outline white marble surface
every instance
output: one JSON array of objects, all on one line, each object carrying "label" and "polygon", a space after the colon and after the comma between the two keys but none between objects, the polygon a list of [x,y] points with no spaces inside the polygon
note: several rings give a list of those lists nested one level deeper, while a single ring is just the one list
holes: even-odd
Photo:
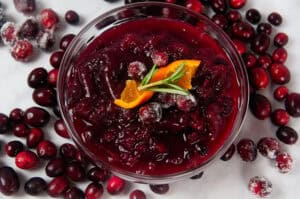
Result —
[{"label": "white marble surface", "polygon": [[[132,185],[138,187],[146,192],[147,198],[176,199],[192,199],[196,198],[207,199],[228,198],[239,199],[251,199],[255,197],[250,194],[247,189],[247,184],[250,177],[257,175],[264,175],[272,181],[274,190],[270,198],[275,199],[294,199],[299,198],[300,192],[300,168],[297,163],[300,163],[300,141],[296,145],[292,146],[283,145],[283,148],[291,153],[296,160],[296,165],[295,169],[289,174],[279,174],[274,167],[274,163],[259,155],[257,160],[252,163],[243,163],[236,154],[231,161],[227,162],[218,161],[208,169],[202,179],[197,181],[188,180],[171,185],[171,190],[167,195],[159,196],[152,193],[146,185]],[[51,68],[48,62],[49,54],[43,53],[35,60],[26,64],[14,61],[10,55],[7,47],[0,46],[0,111],[8,114],[10,110],[16,107],[25,108],[34,104],[31,98],[32,90],[26,85],[27,74],[35,67],[41,67]],[[289,54],[287,65],[290,69],[292,73],[292,80],[289,84],[290,89],[294,91],[300,92],[300,56],[298,55],[300,51],[300,28],[299,24],[300,14],[300,5],[298,0],[290,0],[286,1],[278,0],[248,0],[247,8],[254,7],[262,11],[264,21],[268,13],[275,11],[281,12],[284,18],[284,22],[279,30],[287,32],[290,37],[290,41],[287,47]],[[43,0],[37,0],[39,9],[46,7],[54,8],[60,15],[69,9],[77,10],[82,18],[81,26],[68,26],[61,31],[61,33],[76,33],[87,22],[106,11],[112,8],[123,4],[123,0],[113,4],[110,4],[102,0],[53,0],[49,1]],[[261,122],[257,120],[250,114],[248,114],[246,123],[241,133],[240,137],[248,137],[252,138],[256,141],[261,137],[266,135],[275,136],[276,129],[269,120]],[[1,145],[0,164],[13,166],[20,175],[22,179],[21,187],[18,193],[13,196],[8,197],[0,194],[0,198],[31,198],[23,192],[24,179],[34,176],[42,176],[49,180],[46,176],[42,168],[31,171],[22,171],[14,166],[14,159],[6,157],[3,152],[3,144]],[[5,4],[7,14],[13,19],[18,22],[24,21],[24,17],[14,9],[13,5],[11,0],[2,0],[1,2]],[[58,137],[52,129],[46,128],[47,137],[53,139],[58,144],[65,141]],[[300,132],[300,119],[296,120],[293,119],[289,124]],[[111,197],[106,194],[102,198],[128,198],[128,192],[119,196]],[[15,138],[7,135],[3,136],[1,134],[0,139],[2,143]],[[267,89],[264,93],[268,95],[271,94],[271,89]],[[277,103],[273,103],[274,108],[282,106]],[[84,183],[80,185],[83,190],[86,185]],[[48,198],[44,195],[37,198]]]}]

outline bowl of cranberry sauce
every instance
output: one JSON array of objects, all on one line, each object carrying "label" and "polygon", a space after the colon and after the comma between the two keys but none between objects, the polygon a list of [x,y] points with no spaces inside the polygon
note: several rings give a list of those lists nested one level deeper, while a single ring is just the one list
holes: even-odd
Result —
[{"label": "bowl of cranberry sauce", "polygon": [[118,8],[100,16],[87,25],[75,38],[65,54],[60,70],[58,84],[60,109],[71,136],[80,149],[96,164],[108,168],[115,174],[128,180],[154,184],[171,182],[192,176],[202,171],[212,162],[219,159],[237,136],[242,125],[248,105],[248,81],[243,63],[226,34],[206,17],[175,5],[151,2],[133,4]]}]

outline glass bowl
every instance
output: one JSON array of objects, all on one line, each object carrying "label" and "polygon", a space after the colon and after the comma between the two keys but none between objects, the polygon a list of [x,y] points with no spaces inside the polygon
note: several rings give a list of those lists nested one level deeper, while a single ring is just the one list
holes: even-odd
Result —
[{"label": "glass bowl", "polygon": [[[143,183],[156,184],[169,183],[193,176],[201,172],[208,166],[219,159],[227,150],[239,133],[245,117],[248,106],[249,94],[248,81],[245,67],[241,58],[235,49],[229,37],[216,25],[207,17],[189,10],[183,7],[171,4],[155,2],[146,2],[127,5],[110,11],[98,17],[83,28],[80,32],[73,40],[65,53],[59,70],[58,87],[58,100],[62,115],[70,135],[79,148],[97,165],[108,168],[114,174],[126,180]],[[240,90],[240,95],[238,105],[238,112],[230,135],[219,150],[205,162],[196,168],[177,173],[166,175],[155,176],[139,174],[116,168],[108,163],[101,160],[84,145],[76,132],[69,112],[67,108],[67,102],[68,98],[66,94],[68,87],[67,82],[72,68],[82,51],[101,34],[107,30],[121,23],[138,19],[149,18],[147,17],[168,18],[175,20],[183,21],[194,26],[201,24],[205,32],[218,41],[219,44],[223,49],[233,64],[237,77]]]}]

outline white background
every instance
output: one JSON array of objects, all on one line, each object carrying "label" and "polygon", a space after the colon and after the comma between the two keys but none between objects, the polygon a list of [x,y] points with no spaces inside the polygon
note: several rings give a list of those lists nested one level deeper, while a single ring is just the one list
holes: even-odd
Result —
[{"label": "white background", "polygon": [[[297,163],[300,163],[300,143],[299,140],[295,146],[282,146],[285,150],[289,151],[296,160],[296,165],[295,169],[289,174],[280,174],[274,167],[274,163],[259,155],[257,160],[252,163],[245,163],[241,161],[237,154],[228,162],[218,161],[205,171],[203,178],[195,181],[189,180],[172,184],[170,192],[163,196],[156,195],[149,190],[148,186],[139,184],[139,188],[144,190],[147,194],[147,198],[176,199],[249,199],[256,198],[247,191],[247,184],[250,177],[257,175],[261,175],[265,176],[271,180],[273,184],[273,192],[270,198],[275,199],[296,199],[300,197],[300,168]],[[30,106],[34,105],[31,96],[32,90],[27,86],[26,82],[28,73],[35,67],[43,67],[50,68],[48,60],[50,54],[43,53],[39,55],[37,59],[26,64],[15,61],[10,55],[7,47],[0,46],[0,112],[8,114],[13,108],[18,107],[25,109]],[[299,24],[300,14],[300,5],[298,0],[248,0],[247,8],[254,7],[263,12],[263,20],[266,20],[266,16],[272,11],[279,11],[285,19],[283,25],[278,30],[288,33],[290,40],[287,47],[289,54],[287,65],[291,69],[292,79],[289,84],[289,88],[294,91],[300,92],[300,28]],[[52,8],[59,13],[61,18],[68,9],[74,9],[80,14],[82,21],[81,25],[63,27],[58,34],[69,33],[77,33],[83,25],[97,16],[112,8],[123,4],[123,0],[113,4],[110,4],[101,0],[59,0],[43,1],[38,1],[38,9],[48,7]],[[248,113],[245,125],[239,138],[245,137],[249,137],[257,141],[264,136],[275,136],[276,129],[269,120],[263,121],[256,120],[252,115]],[[0,198],[20,198],[22,197],[31,198],[23,192],[24,180],[34,176],[42,176],[48,180],[41,165],[40,169],[36,169],[31,171],[22,171],[16,168],[22,179],[20,191],[13,196],[9,197],[0,194]],[[16,138],[7,135],[3,136],[1,134],[0,138],[1,142],[0,165],[7,165],[15,167],[13,158],[7,158],[4,154],[3,146],[6,141]],[[19,23],[25,20],[23,15],[16,12],[11,0],[0,1],[5,4],[7,14],[15,21]],[[65,142],[65,140],[58,138],[52,128],[45,128],[46,137],[51,138],[59,147],[59,143]],[[110,197],[106,192],[103,198],[128,198],[128,192],[138,185],[132,185],[121,196]],[[297,131],[300,131],[300,119],[290,121],[290,126],[294,127]],[[264,93],[270,96],[272,88],[268,88]],[[281,105],[273,102],[273,107],[279,107]],[[87,184],[80,184],[83,190]],[[48,198],[44,195],[37,198]]]}]

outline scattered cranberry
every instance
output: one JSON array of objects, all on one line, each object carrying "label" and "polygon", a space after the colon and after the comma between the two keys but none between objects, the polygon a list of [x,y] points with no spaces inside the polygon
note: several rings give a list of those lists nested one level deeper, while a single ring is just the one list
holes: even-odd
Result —
[{"label": "scattered cranberry", "polygon": [[278,169],[280,173],[286,173],[290,172],[293,168],[294,166],[294,162],[292,157],[286,152],[282,152],[278,154],[276,158],[276,163],[275,165]]},{"label": "scattered cranberry", "polygon": [[113,176],[108,180],[106,188],[108,192],[109,193],[113,195],[118,194],[124,189],[125,185],[125,181],[122,179],[116,176]]},{"label": "scattered cranberry", "polygon": [[18,123],[20,124],[16,124],[12,127],[12,131],[15,136],[20,137],[26,137],[29,133],[29,131],[28,127],[24,124],[22,123]]},{"label": "scattered cranberry", "polygon": [[256,89],[259,90],[265,89],[269,84],[269,77],[267,71],[263,68],[259,67],[255,67],[250,70],[249,77],[251,85]]},{"label": "scattered cranberry", "polygon": [[64,52],[66,50],[75,36],[74,34],[68,34],[64,36],[63,36],[60,42],[60,50],[61,48]]},{"label": "scattered cranberry", "polygon": [[150,188],[154,193],[159,194],[164,194],[168,192],[169,190],[169,185],[167,184],[163,184],[159,185],[150,185]]},{"label": "scattered cranberry", "polygon": [[255,53],[262,54],[266,52],[269,48],[270,44],[270,37],[264,33],[259,33],[253,40],[251,43],[251,48]]},{"label": "scattered cranberry", "polygon": [[282,126],[281,128],[280,126],[276,133],[277,136],[279,140],[286,144],[287,144],[291,145],[296,143],[298,139],[298,134],[293,128],[286,126]]},{"label": "scattered cranberry", "polygon": [[39,88],[45,86],[47,83],[48,74],[46,69],[39,67],[41,68],[36,68],[32,70],[28,76],[27,81],[28,85],[32,88]]},{"label": "scattered cranberry", "polygon": [[273,82],[277,84],[285,84],[289,82],[291,77],[290,74],[290,72],[288,68],[282,64],[276,63],[275,63],[270,66],[270,75]]},{"label": "scattered cranberry", "polygon": [[35,0],[13,0],[15,8],[17,9],[17,11],[27,14],[29,14],[35,11],[36,7],[36,5]]},{"label": "scattered cranberry", "polygon": [[68,189],[65,194],[64,198],[67,199],[85,199],[85,196],[82,190],[76,187],[72,187]]},{"label": "scattered cranberry", "polygon": [[92,168],[88,171],[87,176],[88,179],[94,182],[99,182],[97,183],[104,182],[108,179],[109,175],[109,172],[106,170],[96,167],[95,167],[93,168]]},{"label": "scattered cranberry", "polygon": [[242,55],[243,59],[243,60],[245,64],[248,69],[253,67],[256,66],[257,60],[256,56],[252,53],[246,53]]},{"label": "scattered cranberry", "polygon": [[250,41],[254,38],[255,34],[255,30],[254,29],[250,24],[246,22],[241,21],[239,22],[235,22],[232,26],[232,32],[233,36],[244,41]]},{"label": "scattered cranberry", "polygon": [[227,1],[223,0],[211,0],[210,2],[211,6],[214,11],[215,12],[221,14],[225,14],[228,9],[228,6]]},{"label": "scattered cranberry", "polygon": [[35,103],[41,106],[51,107],[55,105],[56,103],[56,90],[50,87],[41,87],[43,88],[39,88],[35,89],[32,95],[32,97]]},{"label": "scattered cranberry", "polygon": [[78,13],[72,10],[70,10],[66,12],[65,15],[65,19],[67,23],[74,25],[78,24],[80,19],[78,14],[76,14]]},{"label": "scattered cranberry", "polygon": [[231,23],[238,22],[242,20],[242,16],[241,15],[238,11],[234,10],[231,10],[227,12],[226,15],[227,20]]},{"label": "scattered cranberry", "polygon": [[13,45],[15,43],[16,39],[16,35],[17,29],[15,24],[11,22],[8,22],[4,23],[0,30],[1,38],[5,45]]},{"label": "scattered cranberry", "polygon": [[17,36],[22,39],[34,40],[37,36],[39,32],[39,25],[37,21],[33,18],[29,18],[23,23],[17,33]]},{"label": "scattered cranberry", "polygon": [[258,24],[261,19],[261,15],[259,11],[255,9],[250,9],[248,10],[247,10],[246,14],[246,18],[250,23],[254,24]]},{"label": "scattered cranberry", "polygon": [[268,35],[271,35],[272,31],[272,26],[268,23],[259,23],[256,30],[257,30],[258,33],[264,33]]},{"label": "scattered cranberry", "polygon": [[237,51],[240,55],[243,55],[246,51],[247,46],[246,45],[245,43],[241,41],[236,39],[232,39],[232,41]]},{"label": "scattered cranberry", "polygon": [[204,173],[205,172],[200,172],[200,173],[196,175],[191,177],[190,179],[195,180],[202,178],[202,177]]},{"label": "scattered cranberry", "polygon": [[14,123],[18,123],[23,122],[24,116],[24,112],[23,110],[19,108],[16,108],[14,109],[10,112],[9,117],[10,121]]},{"label": "scattered cranberry", "polygon": [[63,120],[61,119],[58,120],[57,119],[54,125],[55,132],[62,137],[66,138],[70,138],[70,137],[67,130],[66,126]]},{"label": "scattered cranberry", "polygon": [[287,34],[285,33],[277,33],[274,38],[274,45],[277,47],[283,47],[288,43],[288,39],[289,39]]},{"label": "scattered cranberry", "polygon": [[37,153],[40,158],[49,159],[54,158],[56,156],[57,152],[56,146],[50,141],[46,140],[44,140],[40,142],[37,147]]},{"label": "scattered cranberry", "polygon": [[33,53],[33,47],[31,43],[27,40],[17,40],[11,50],[11,54],[14,59],[18,61],[28,61],[32,55]]},{"label": "scattered cranberry", "polygon": [[197,0],[187,0],[186,4],[186,8],[187,8],[198,13],[202,13],[204,9],[203,5],[202,5],[201,1]]},{"label": "scattered cranberry", "polygon": [[195,98],[192,94],[190,94],[186,96],[182,95],[178,95],[177,98],[176,104],[178,109],[185,112],[189,112],[193,110],[197,105],[197,102]]},{"label": "scattered cranberry", "polygon": [[229,4],[231,8],[235,9],[239,9],[245,6],[245,5],[247,1],[248,0],[229,0]]},{"label": "scattered cranberry", "polygon": [[249,106],[250,104],[250,109],[255,116],[256,117],[261,120],[265,119],[270,116],[272,109],[270,101],[264,96],[260,94],[252,94],[250,97],[250,101]]},{"label": "scattered cranberry", "polygon": [[38,34],[37,41],[37,46],[41,49],[48,51],[54,46],[55,42],[55,36],[53,32],[54,31],[47,30],[43,30]]},{"label": "scattered cranberry", "polygon": [[24,149],[24,144],[23,146],[22,142],[15,140],[17,141],[11,141],[5,144],[5,151],[8,156],[13,157],[14,157]]},{"label": "scattered cranberry", "polygon": [[216,14],[212,17],[212,21],[216,24],[221,28],[224,30],[226,30],[228,27],[229,23],[227,19],[224,15],[220,14]]},{"label": "scattered cranberry", "polygon": [[61,145],[59,150],[61,157],[63,157],[65,159],[69,160],[73,160],[75,158],[77,151],[77,150],[74,145],[73,145],[69,143],[64,143],[66,144]]},{"label": "scattered cranberry", "polygon": [[1,167],[0,170],[0,190],[2,194],[7,195],[11,195],[15,193],[19,190],[20,184],[19,178],[17,174],[13,168],[9,167]]},{"label": "scattered cranberry", "polygon": [[64,174],[65,168],[65,164],[64,160],[60,158],[55,158],[57,159],[53,159],[48,162],[45,168],[45,169],[47,176],[51,177],[55,177],[62,176]]},{"label": "scattered cranberry", "polygon": [[147,68],[146,68],[145,64],[139,61],[133,61],[135,62],[131,62],[128,66],[127,70],[128,76],[136,80],[141,80],[143,79],[146,72],[147,72]]},{"label": "scattered cranberry", "polygon": [[131,192],[129,196],[129,199],[146,199],[146,196],[144,192],[140,190],[135,190]]},{"label": "scattered cranberry", "polygon": [[287,97],[285,102],[285,106],[287,111],[291,116],[296,117],[300,117],[300,94],[298,93],[290,93]]},{"label": "scattered cranberry", "polygon": [[34,178],[30,178],[29,180],[25,182],[24,189],[25,192],[30,195],[36,196],[44,192],[47,188],[47,184],[44,179],[43,179],[39,177],[32,177]]},{"label": "scattered cranberry", "polygon": [[93,182],[94,183],[90,183],[87,187],[85,191],[85,195],[86,199],[97,199],[102,197],[104,190],[103,191],[103,186],[101,184]]},{"label": "scattered cranberry", "polygon": [[73,181],[81,181],[85,179],[85,171],[84,169],[79,162],[70,162],[72,163],[68,163],[65,169],[67,176]]},{"label": "scattered cranberry", "polygon": [[160,104],[155,102],[154,102],[147,104],[143,106],[139,109],[139,119],[144,123],[148,124],[160,121],[162,117],[162,109]]},{"label": "scattered cranberry", "polygon": [[247,162],[251,162],[255,160],[257,156],[257,149],[255,144],[252,140],[248,139],[241,139],[237,145],[237,151],[242,159],[242,160]]},{"label": "scattered cranberry", "polygon": [[25,111],[24,118],[25,123],[31,126],[36,127],[41,127],[47,124],[50,118],[50,114],[44,109],[37,107],[32,107],[30,108],[29,108]]},{"label": "scattered cranberry", "polygon": [[232,144],[221,158],[221,160],[226,161],[230,160],[233,156],[235,152],[235,146],[236,145]]},{"label": "scattered cranberry", "polygon": [[39,161],[37,156],[34,152],[27,150],[25,151],[20,152],[16,155],[15,162],[16,166],[22,169],[31,169],[37,166]]},{"label": "scattered cranberry", "polygon": [[275,12],[271,13],[268,17],[268,20],[271,24],[275,26],[279,26],[282,22],[282,18],[280,14]]},{"label": "scattered cranberry", "polygon": [[248,185],[248,188],[255,196],[264,198],[270,195],[272,191],[272,183],[264,177],[260,177],[256,176],[252,178],[251,178]]},{"label": "scattered cranberry", "polygon": [[264,69],[268,69],[271,65],[273,62],[272,58],[267,52],[266,54],[260,55],[257,61],[258,66],[264,68]]},{"label": "scattered cranberry", "polygon": [[59,70],[55,68],[55,69],[50,70],[48,74],[48,82],[51,86],[55,87],[57,86],[58,74]]},{"label": "scattered cranberry", "polygon": [[55,68],[59,68],[63,57],[64,53],[63,51],[56,51],[52,53],[50,57],[50,64]]},{"label": "scattered cranberry", "polygon": [[4,114],[0,113],[0,134],[6,133],[9,129],[10,127],[10,122],[8,116],[7,116]]},{"label": "scattered cranberry", "polygon": [[282,109],[278,109],[274,111],[271,116],[272,122],[276,125],[280,126],[284,126],[288,124],[290,117],[286,110]]},{"label": "scattered cranberry", "polygon": [[56,13],[52,9],[48,8],[47,9],[43,9],[40,14],[40,21],[42,25],[45,29],[51,29],[56,27],[59,21],[59,19]]},{"label": "scattered cranberry", "polygon": [[284,100],[287,96],[289,91],[287,87],[285,86],[280,86],[276,88],[274,92],[274,98],[279,101],[280,101]]},{"label": "scattered cranberry", "polygon": [[258,150],[262,155],[271,159],[275,159],[277,154],[279,153],[281,148],[278,140],[274,138],[269,137],[265,137],[261,139],[260,139],[257,145],[257,148]]},{"label": "scattered cranberry", "polygon": [[48,194],[52,197],[58,197],[63,196],[68,189],[70,185],[70,184],[67,178],[63,176],[58,176],[60,177],[56,177],[48,184],[47,189]]},{"label": "scattered cranberry", "polygon": [[283,48],[278,48],[274,50],[272,54],[272,58],[274,62],[280,63],[284,63],[286,61],[288,54],[287,56],[287,51]]},{"label": "scattered cranberry", "polygon": [[39,128],[31,128],[29,131],[29,133],[26,139],[26,144],[29,148],[33,148],[35,147],[43,140],[44,134],[43,130]]}]

